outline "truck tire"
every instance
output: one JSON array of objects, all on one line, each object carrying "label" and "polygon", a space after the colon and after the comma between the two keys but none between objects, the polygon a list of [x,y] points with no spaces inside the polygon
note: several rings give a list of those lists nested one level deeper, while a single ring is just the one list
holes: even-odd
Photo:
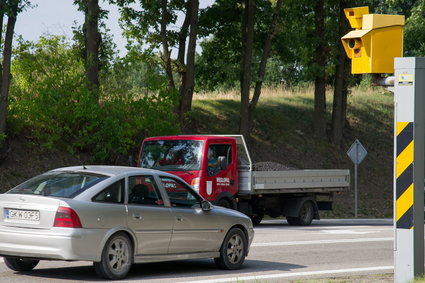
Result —
[{"label": "truck tire", "polygon": [[232,207],[230,202],[226,199],[222,199],[218,201],[217,205],[223,207],[233,209],[233,207]]},{"label": "truck tire", "polygon": [[310,201],[305,201],[301,206],[299,212],[298,217],[291,217],[287,216],[286,218],[289,225],[300,226],[306,226],[310,225],[314,217],[314,207],[312,202]]},{"label": "truck tire", "polygon": [[256,225],[260,224],[260,223],[262,220],[264,216],[264,214],[258,214],[250,216],[251,220],[254,225]]}]

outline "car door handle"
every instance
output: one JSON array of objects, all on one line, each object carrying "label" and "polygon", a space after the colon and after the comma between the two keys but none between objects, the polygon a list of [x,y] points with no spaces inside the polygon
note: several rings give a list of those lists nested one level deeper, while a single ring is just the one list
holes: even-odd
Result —
[{"label": "car door handle", "polygon": [[175,217],[176,221],[181,222],[183,222],[184,218],[183,220],[183,217],[177,216]]},{"label": "car door handle", "polygon": [[143,217],[142,216],[137,214],[133,214],[133,219],[138,220],[142,220]]}]

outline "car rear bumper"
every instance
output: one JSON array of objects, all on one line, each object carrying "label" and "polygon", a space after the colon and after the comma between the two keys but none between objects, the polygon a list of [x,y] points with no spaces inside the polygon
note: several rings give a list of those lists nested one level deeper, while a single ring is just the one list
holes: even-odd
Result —
[{"label": "car rear bumper", "polygon": [[101,245],[104,234],[103,230],[95,229],[82,229],[56,228],[47,230],[31,229],[7,228],[0,227],[0,256],[11,256],[26,257],[42,259],[67,260],[77,260],[100,261],[101,251]]}]

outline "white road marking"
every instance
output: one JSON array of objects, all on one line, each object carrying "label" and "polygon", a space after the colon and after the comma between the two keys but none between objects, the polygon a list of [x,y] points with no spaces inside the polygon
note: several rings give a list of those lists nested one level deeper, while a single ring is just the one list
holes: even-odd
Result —
[{"label": "white road marking", "polygon": [[0,262],[4,262],[4,260],[1,256],[0,258]]},{"label": "white road marking", "polygon": [[261,275],[245,276],[241,277],[223,278],[218,278],[206,280],[188,281],[184,283],[208,283],[231,282],[239,282],[247,280],[258,280],[267,279],[284,278],[295,277],[299,276],[302,277],[309,276],[328,275],[332,275],[343,273],[371,272],[372,271],[393,271],[395,266],[375,266],[377,267],[354,268],[347,269],[327,270],[316,271],[296,272],[279,273],[275,274]]},{"label": "white road marking", "polygon": [[251,244],[251,247],[257,247],[278,246],[282,246],[303,245],[324,244],[346,243],[372,242],[393,241],[393,237],[386,237],[382,238],[365,238],[347,239],[325,240],[302,241],[277,242],[261,243],[255,243],[255,242]]},{"label": "white road marking", "polygon": [[321,230],[320,233],[329,234],[340,234],[349,235],[364,234],[368,234],[380,232],[376,230],[358,231],[350,230]]}]

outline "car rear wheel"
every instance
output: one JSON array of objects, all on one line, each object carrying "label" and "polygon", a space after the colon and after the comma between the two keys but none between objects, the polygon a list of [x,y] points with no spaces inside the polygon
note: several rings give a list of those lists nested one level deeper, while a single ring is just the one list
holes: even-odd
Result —
[{"label": "car rear wheel", "polygon": [[4,261],[7,267],[15,271],[29,271],[36,267],[39,262],[39,260],[28,259],[15,257],[6,257],[5,256]]},{"label": "car rear wheel", "polygon": [[117,233],[110,238],[105,245],[102,254],[100,262],[95,262],[94,264],[97,274],[102,277],[106,279],[124,279],[129,272],[133,262],[133,251],[132,244],[128,236],[123,233]]},{"label": "car rear wheel", "polygon": [[248,246],[246,237],[242,230],[238,228],[232,228],[228,233],[225,238],[220,249],[220,257],[214,259],[217,266],[221,268],[230,270],[239,269],[243,263],[247,253],[247,248]]}]

